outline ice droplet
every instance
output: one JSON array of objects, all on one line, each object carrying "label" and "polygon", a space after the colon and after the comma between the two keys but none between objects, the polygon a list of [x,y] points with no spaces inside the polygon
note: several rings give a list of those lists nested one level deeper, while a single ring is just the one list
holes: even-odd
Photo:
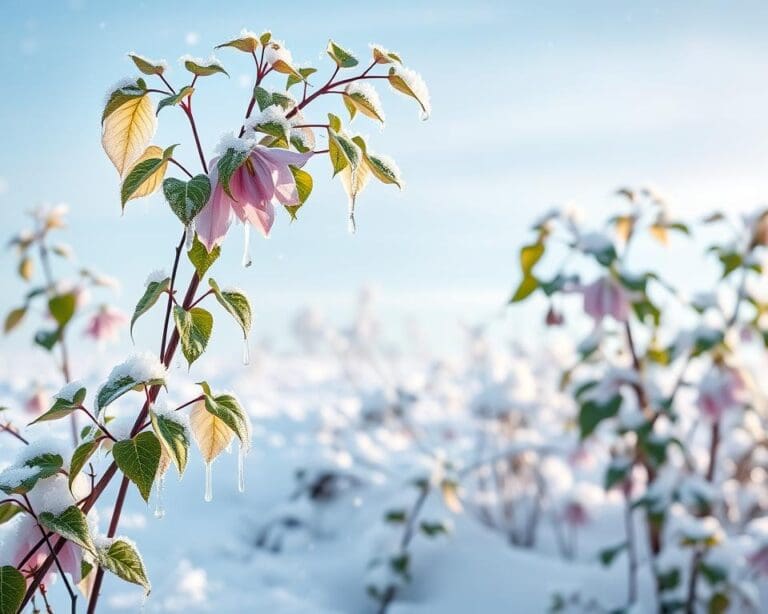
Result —
[{"label": "ice droplet", "polygon": [[193,245],[195,233],[192,223],[191,223],[186,226],[185,248],[188,252],[191,249]]},{"label": "ice droplet", "polygon": [[212,484],[212,466],[211,462],[206,462],[205,467],[205,493],[204,498],[205,502],[211,502],[213,497]]},{"label": "ice droplet", "polygon": [[244,345],[242,361],[244,366],[248,366],[250,363],[250,352],[248,339],[246,338],[244,341]]},{"label": "ice droplet", "polygon": [[252,262],[250,255],[250,227],[247,221],[244,225],[244,248],[242,260],[242,266],[247,268],[251,266]]},{"label": "ice droplet", "polygon": [[157,482],[156,499],[156,505],[154,513],[154,516],[159,519],[163,518],[165,515],[163,500],[163,495],[165,476],[161,476]]},{"label": "ice droplet", "polygon": [[350,199],[349,205],[348,218],[348,232],[351,234],[355,234],[356,230],[355,211],[355,204],[353,199]]},{"label": "ice droplet", "polygon": [[245,490],[244,467],[245,462],[245,458],[247,451],[245,447],[241,444],[239,448],[238,459],[238,491],[242,494]]}]

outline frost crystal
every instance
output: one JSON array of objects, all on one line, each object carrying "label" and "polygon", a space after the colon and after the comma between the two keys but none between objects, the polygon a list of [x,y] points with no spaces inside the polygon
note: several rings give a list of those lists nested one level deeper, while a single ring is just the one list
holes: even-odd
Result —
[{"label": "frost crystal", "polygon": [[72,402],[77,392],[81,389],[85,387],[81,381],[72,381],[61,388],[54,396],[55,399],[60,399],[66,401]]},{"label": "frost crystal", "polygon": [[384,122],[385,116],[379,95],[376,89],[369,83],[358,81],[349,84],[346,88],[345,92],[351,96],[358,96],[363,98],[369,105],[375,114]]},{"label": "frost crystal", "polygon": [[228,132],[221,137],[215,151],[222,156],[230,149],[237,151],[248,152],[254,145],[251,139],[241,138],[234,132]]},{"label": "frost crystal", "polygon": [[142,353],[133,355],[124,362],[114,367],[109,377],[109,381],[114,381],[127,376],[132,378],[135,382],[146,382],[152,380],[160,380],[165,378],[167,372],[164,366],[152,352],[144,352]]},{"label": "frost crystal", "polygon": [[148,287],[150,284],[159,282],[169,277],[164,269],[156,269],[151,272],[147,277],[145,283],[145,287]]},{"label": "frost crystal", "polygon": [[429,91],[427,86],[421,75],[411,69],[397,65],[396,64],[393,68],[394,74],[401,78],[413,93],[424,108],[422,115],[422,119],[427,119],[431,113],[431,104]]},{"label": "frost crystal", "polygon": [[209,68],[215,66],[220,68],[224,68],[223,67],[219,60],[212,54],[208,59],[203,59],[198,57],[194,57],[188,54],[185,54],[179,58],[179,61],[182,65],[187,62],[191,62],[201,67],[205,68]]},{"label": "frost crystal", "polygon": [[270,66],[274,65],[276,62],[281,61],[291,66],[293,61],[291,52],[287,49],[281,41],[272,41],[266,45],[264,58]]},{"label": "frost crystal", "polygon": [[24,466],[20,467],[9,467],[0,472],[0,486],[11,489],[18,487],[26,479],[37,473],[37,469],[33,467]]}]

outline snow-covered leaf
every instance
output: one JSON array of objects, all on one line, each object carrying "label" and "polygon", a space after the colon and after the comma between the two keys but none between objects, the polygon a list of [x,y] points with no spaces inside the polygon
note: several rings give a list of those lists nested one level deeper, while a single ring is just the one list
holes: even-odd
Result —
[{"label": "snow-covered leaf", "polygon": [[150,593],[151,587],[143,561],[138,551],[133,544],[123,538],[116,538],[109,546],[98,550],[98,563],[103,567],[126,581],[144,587],[146,596]]},{"label": "snow-covered leaf", "polygon": [[252,320],[252,316],[251,307],[247,297],[242,291],[234,289],[230,290],[225,289],[221,290],[214,278],[209,278],[209,284],[217,300],[225,309],[235,319],[242,330],[245,339],[250,331]]},{"label": "snow-covered leaf", "polygon": [[150,414],[153,429],[168,455],[175,465],[180,475],[184,473],[188,458],[189,441],[185,424],[182,421],[173,419],[172,415],[158,414],[153,411]]},{"label": "snow-covered leaf", "polygon": [[147,285],[144,293],[137,303],[130,324],[130,333],[132,338],[133,327],[138,318],[151,309],[156,303],[162,294],[168,290],[170,285],[170,277],[166,277],[158,281],[150,281]]},{"label": "snow-covered leaf", "polygon": [[213,318],[210,312],[198,307],[194,307],[188,311],[179,306],[175,306],[173,312],[176,328],[179,334],[182,351],[189,365],[196,361],[205,351],[211,335],[213,324]]},{"label": "snow-covered leaf", "polygon": [[103,122],[102,143],[105,151],[121,176],[125,175],[145,150],[156,129],[156,119],[152,103],[147,93],[137,96],[131,96],[106,116]]},{"label": "snow-covered leaf", "polygon": [[90,534],[87,520],[83,512],[76,505],[72,505],[57,515],[47,511],[39,514],[38,519],[40,523],[43,527],[60,535],[70,541],[89,551],[94,551],[94,545]]},{"label": "snow-covered leaf", "polygon": [[207,203],[211,193],[211,182],[205,174],[199,174],[185,182],[176,178],[167,178],[163,183],[163,189],[164,195],[171,209],[174,213],[185,226],[189,225]]}]

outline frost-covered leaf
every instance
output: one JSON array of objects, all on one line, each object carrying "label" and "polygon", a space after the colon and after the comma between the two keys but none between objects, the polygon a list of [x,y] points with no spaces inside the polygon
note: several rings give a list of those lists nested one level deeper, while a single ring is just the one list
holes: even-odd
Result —
[{"label": "frost-covered leaf", "polygon": [[25,494],[34,488],[38,480],[50,477],[57,473],[63,465],[63,458],[57,453],[43,453],[25,461],[21,467],[12,467],[0,472],[0,489],[7,494]]},{"label": "frost-covered leaf", "polygon": [[186,56],[182,59],[185,68],[190,72],[199,77],[202,76],[208,76],[220,73],[230,76],[220,63],[216,59],[212,57],[207,60]]},{"label": "frost-covered leaf", "polygon": [[102,143],[105,151],[120,175],[124,176],[146,149],[156,129],[156,119],[152,103],[148,94],[145,93],[139,96],[130,97],[106,116],[103,122]]},{"label": "frost-covered leaf", "polygon": [[132,333],[134,325],[138,318],[151,309],[156,303],[162,294],[168,290],[170,286],[170,277],[164,277],[163,279],[155,281],[149,281],[142,296],[139,300],[135,308],[130,324],[130,332],[132,338]]},{"label": "frost-covered leaf", "polygon": [[174,213],[185,226],[190,224],[207,203],[211,193],[211,182],[205,174],[199,174],[185,182],[176,178],[167,178],[163,183],[163,191],[166,199],[171,209]]},{"label": "frost-covered leaf", "polygon": [[150,195],[156,191],[161,184],[175,145],[165,149],[153,145],[148,147],[135,163],[124,180],[121,189],[121,203],[123,207],[130,200]]},{"label": "frost-covered leaf", "polygon": [[7,522],[23,511],[20,506],[10,502],[0,504],[0,525],[1,525]]},{"label": "frost-covered leaf", "polygon": [[129,56],[139,70],[146,75],[161,75],[165,72],[166,66],[165,62],[161,61],[154,61],[134,53],[128,53]]},{"label": "frost-covered leaf", "polygon": [[3,329],[6,334],[10,332],[18,326],[22,321],[27,311],[26,305],[25,307],[14,308],[8,313],[5,319]]},{"label": "frost-covered leaf", "polygon": [[394,160],[386,156],[370,152],[363,138],[359,136],[355,136],[352,140],[360,149],[362,153],[363,160],[375,177],[384,184],[393,184],[402,190],[402,179],[400,170]]},{"label": "frost-covered leaf", "polygon": [[115,461],[118,467],[137,487],[144,500],[148,501],[160,459],[161,451],[161,445],[154,433],[148,431],[140,433],[131,439],[117,442],[113,445],[112,452]]},{"label": "frost-covered leaf", "polygon": [[359,62],[351,53],[339,46],[334,41],[330,40],[329,41],[326,52],[340,68],[350,68],[356,66]]},{"label": "frost-covered leaf", "polygon": [[227,42],[220,44],[215,47],[217,49],[226,47],[230,47],[247,53],[252,53],[259,47],[260,43],[259,37],[252,33],[246,31],[242,31],[240,36]]},{"label": "frost-covered leaf", "polygon": [[584,439],[594,432],[598,425],[606,419],[616,416],[622,403],[622,398],[620,394],[605,402],[599,402],[593,399],[586,401],[581,407],[579,413],[578,420],[581,438]]},{"label": "frost-covered leaf", "polygon": [[244,338],[246,338],[250,330],[252,321],[252,316],[251,307],[247,297],[242,291],[236,290],[221,290],[214,279],[209,278],[209,284],[217,300],[233,317],[237,322],[243,332]]},{"label": "frost-covered leaf", "polygon": [[[344,97],[345,103],[351,104],[356,111],[360,111],[365,116],[383,123],[384,121],[384,115],[380,99],[377,92],[370,84],[362,82],[354,82],[347,85],[345,89]],[[350,115],[355,115],[350,110]]]},{"label": "frost-covered leaf", "polygon": [[303,68],[297,68],[298,76],[291,74],[288,75],[286,86],[286,90],[296,84],[306,80],[310,76],[316,72],[317,72],[317,69],[309,67]]},{"label": "frost-covered leaf", "polygon": [[331,161],[333,170],[333,177],[350,165],[354,170],[360,164],[361,152],[358,146],[347,136],[329,127],[328,131],[329,145],[329,157]]},{"label": "frost-covered leaf", "polygon": [[146,95],[146,85],[143,79],[137,79],[135,81],[123,84],[113,90],[109,96],[107,102],[103,111],[101,120],[103,124],[107,117],[129,101]]},{"label": "frost-covered leaf", "polygon": [[176,305],[173,311],[174,319],[180,339],[183,354],[190,366],[195,361],[202,355],[206,348],[211,335],[213,324],[213,317],[207,310],[197,307],[193,308],[188,311]]},{"label": "frost-covered leaf", "polygon": [[80,386],[73,394],[71,398],[66,398],[56,397],[53,406],[46,412],[30,423],[31,425],[39,422],[55,420],[68,416],[80,406],[84,400],[86,395],[86,387]]},{"label": "frost-covered leaf", "polygon": [[158,414],[151,410],[150,414],[151,422],[155,433],[162,444],[165,450],[176,467],[180,475],[184,473],[188,458],[189,441],[185,424],[179,420],[175,420],[172,415]]},{"label": "frost-covered leaf", "polygon": [[208,270],[218,258],[221,252],[221,248],[217,245],[209,252],[199,238],[195,234],[192,246],[188,252],[188,256],[190,261],[194,266],[198,276],[202,278]]},{"label": "frost-covered leaf", "polygon": [[396,62],[400,64],[403,63],[399,55],[393,52],[391,52],[377,45],[371,45],[373,60],[378,64],[387,64]]},{"label": "frost-covered leaf", "polygon": [[166,372],[165,368],[156,357],[149,352],[132,356],[127,360],[114,368],[110,373],[107,381],[101,388],[97,394],[96,407],[99,411],[134,388],[141,389],[142,385],[152,386],[164,384]]},{"label": "frost-covered leaf", "polygon": [[38,345],[49,351],[52,349],[59,340],[61,336],[61,330],[59,329],[49,331],[41,330],[34,334],[34,342]]},{"label": "frost-covered leaf", "polygon": [[124,538],[115,538],[108,547],[98,549],[97,558],[99,565],[113,573],[123,580],[144,587],[146,596],[150,593],[151,587],[143,561],[139,553],[133,544]]},{"label": "frost-covered leaf", "polygon": [[0,569],[0,614],[16,614],[19,610],[24,598],[27,586],[24,576],[18,570],[11,566],[2,566]]},{"label": "frost-covered leaf", "polygon": [[94,547],[85,515],[76,505],[72,505],[56,516],[50,512],[43,512],[38,515],[38,520],[43,527],[60,535],[70,541],[89,551],[93,551]]},{"label": "frost-covered leaf", "polygon": [[235,397],[229,394],[223,394],[216,397],[207,392],[204,396],[204,409],[216,417],[227,425],[238,438],[243,445],[250,446],[250,423],[246,413]]},{"label": "frost-covered leaf", "polygon": [[82,470],[91,457],[98,448],[101,443],[97,440],[90,440],[82,444],[76,448],[71,459],[68,479],[70,490],[71,490],[73,483],[77,476]]},{"label": "frost-covered leaf", "polygon": [[431,106],[429,93],[425,83],[419,74],[411,70],[401,66],[394,66],[390,68],[388,75],[388,80],[391,86],[396,90],[416,100],[420,106],[422,111],[422,119],[427,119],[431,112]]},{"label": "frost-covered leaf", "polygon": [[168,106],[174,106],[178,105],[186,98],[192,95],[195,91],[192,86],[185,86],[175,94],[164,98],[159,101],[156,112],[156,116],[164,108]]},{"label": "frost-covered leaf", "polygon": [[249,151],[241,149],[229,148],[219,159],[217,163],[218,177],[219,183],[227,194],[232,197],[230,190],[229,183],[233,175],[247,160]]},{"label": "frost-covered leaf", "polygon": [[205,462],[211,462],[228,446],[234,436],[233,432],[227,424],[215,414],[208,411],[203,400],[194,405],[190,413],[190,424],[193,435]]}]

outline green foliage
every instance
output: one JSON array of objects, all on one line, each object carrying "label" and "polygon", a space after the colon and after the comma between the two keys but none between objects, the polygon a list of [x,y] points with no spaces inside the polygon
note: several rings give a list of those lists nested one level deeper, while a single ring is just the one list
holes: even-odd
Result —
[{"label": "green foliage", "polygon": [[133,327],[138,318],[151,309],[156,303],[162,294],[170,289],[170,277],[166,277],[158,281],[152,281],[148,283],[142,296],[139,300],[135,308],[130,324],[130,333],[132,339],[133,337]]},{"label": "green foliage", "polygon": [[0,485],[0,489],[7,494],[25,494],[33,489],[38,480],[50,477],[58,472],[61,468],[63,464],[63,459],[59,454],[44,453],[26,461],[23,466],[33,468],[37,471],[24,479],[18,486],[4,485]]},{"label": "green foliage", "polygon": [[150,414],[152,427],[159,440],[175,465],[178,471],[179,475],[183,474],[188,460],[189,440],[185,426],[180,422],[176,421],[165,415],[157,415],[153,410]]},{"label": "green foliage", "polygon": [[214,74],[221,73],[230,76],[223,67],[216,63],[211,63],[207,65],[200,64],[191,59],[187,59],[184,63],[186,69],[198,77],[214,75]]},{"label": "green foliage", "polygon": [[128,101],[146,95],[146,85],[143,79],[138,79],[134,84],[125,86],[116,90],[111,94],[103,111],[101,119],[102,123],[115,111]]},{"label": "green foliage", "polygon": [[214,279],[209,278],[209,284],[217,300],[224,308],[236,320],[242,331],[245,339],[250,331],[252,320],[252,313],[250,304],[247,297],[242,293],[238,291],[222,291]]},{"label": "green foliage", "polygon": [[509,302],[513,303],[521,301],[531,295],[539,286],[539,282],[532,272],[534,267],[542,257],[545,251],[545,244],[541,241],[537,241],[536,243],[525,246],[521,249],[519,258],[522,272],[522,279],[515,292]]},{"label": "green foliage", "polygon": [[623,551],[627,548],[627,543],[623,542],[618,545],[603,549],[598,554],[600,562],[604,566],[610,566],[616,557]]},{"label": "green foliage", "polygon": [[188,311],[176,305],[173,310],[174,319],[181,343],[182,353],[190,366],[202,355],[206,348],[211,335],[213,324],[213,316],[204,309],[197,307],[192,308]]},{"label": "green foliage", "polygon": [[293,175],[299,198],[299,204],[295,205],[285,205],[285,207],[291,217],[292,221],[296,219],[298,210],[303,206],[311,193],[313,188],[313,180],[311,175],[307,172],[297,167],[288,165]]},{"label": "green foliage", "polygon": [[24,307],[14,308],[8,313],[5,319],[3,329],[5,334],[9,333],[21,323],[27,311],[27,306],[22,306]]},{"label": "green foliage", "polygon": [[202,279],[208,270],[219,257],[222,249],[217,245],[209,252],[195,234],[193,241],[192,246],[188,252],[188,257],[190,261],[195,268],[197,275]]},{"label": "green foliage", "polygon": [[65,510],[60,515],[55,515],[49,512],[44,512],[38,515],[39,523],[45,528],[58,534],[77,545],[89,551],[93,552],[95,549],[89,530],[88,523],[85,515],[76,505],[72,505]]},{"label": "green foliage", "polygon": [[112,453],[118,467],[137,487],[144,500],[148,501],[159,464],[161,455],[161,445],[154,433],[147,431],[138,434],[131,439],[117,442],[113,445]]},{"label": "green foliage", "polygon": [[57,398],[51,408],[45,413],[29,424],[34,424],[39,422],[55,420],[68,416],[80,406],[85,399],[86,393],[86,387],[81,387],[73,396],[72,400]]},{"label": "green foliage", "polygon": [[328,55],[332,58],[339,68],[350,68],[358,65],[358,61],[351,53],[339,46],[330,39],[326,51]]},{"label": "green foliage", "polygon": [[0,525],[5,524],[17,515],[23,511],[21,507],[17,504],[10,502],[0,504]]},{"label": "green foliage", "polygon": [[578,418],[581,439],[584,439],[591,435],[597,427],[604,420],[616,416],[621,405],[622,401],[621,395],[616,395],[606,402],[601,403],[593,399],[587,401],[581,405]]},{"label": "green foliage", "polygon": [[26,590],[27,585],[24,577],[18,570],[11,566],[4,566],[0,568],[0,614],[17,614],[23,600]]},{"label": "green foliage", "polygon": [[68,479],[70,489],[71,489],[74,481],[77,476],[82,470],[93,454],[99,448],[100,442],[96,440],[91,440],[85,442],[77,447],[74,452],[71,460]]},{"label": "green foliage", "polygon": [[162,64],[154,64],[150,62],[145,58],[130,52],[129,56],[139,70],[146,75],[163,75],[165,68]]},{"label": "green foliage", "polygon": [[99,548],[97,558],[99,565],[113,573],[123,580],[144,587],[146,596],[151,592],[151,586],[142,559],[134,545],[124,539],[116,538],[107,548]]},{"label": "green foliage", "polygon": [[195,90],[192,86],[185,86],[175,94],[166,97],[160,100],[157,107],[156,114],[158,114],[164,108],[168,106],[174,106],[178,105],[186,98],[187,98],[193,94]]},{"label": "green foliage", "polygon": [[238,438],[245,446],[249,445],[250,441],[250,427],[246,413],[241,406],[235,397],[229,394],[224,394],[214,397],[207,383],[203,382],[201,386],[204,392],[204,399],[205,409],[211,414],[223,421],[227,426]]}]

